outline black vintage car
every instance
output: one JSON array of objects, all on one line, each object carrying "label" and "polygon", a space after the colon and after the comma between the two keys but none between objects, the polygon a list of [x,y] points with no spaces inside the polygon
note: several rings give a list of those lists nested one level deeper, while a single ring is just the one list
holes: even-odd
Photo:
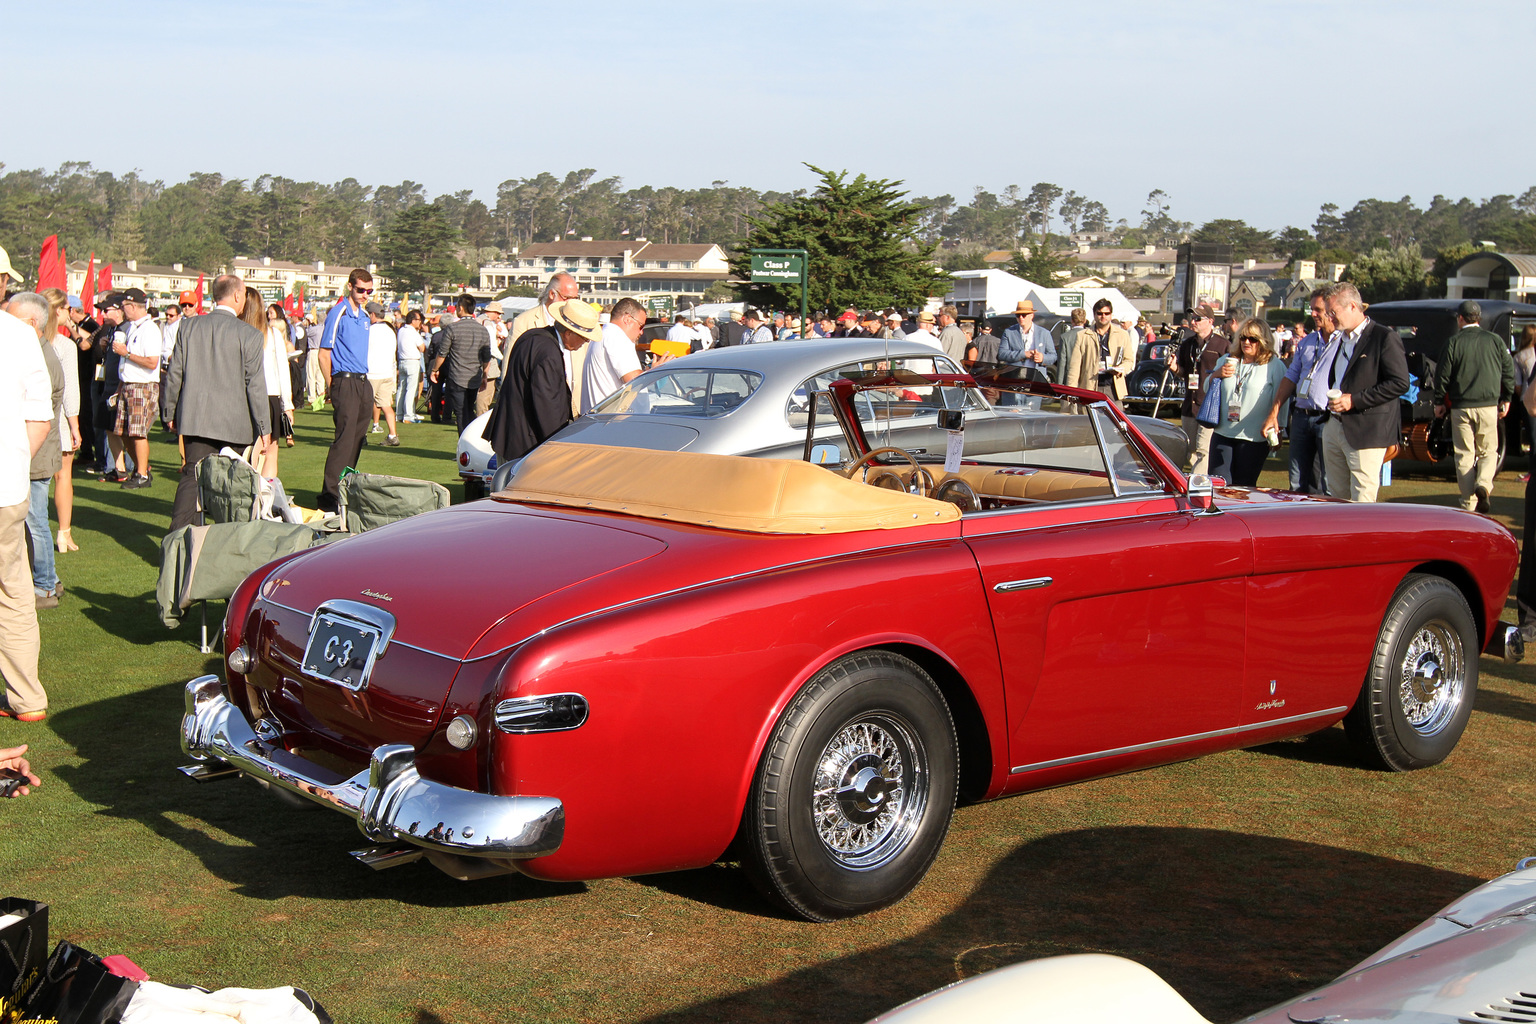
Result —
[{"label": "black vintage car", "polygon": [[[1409,370],[1419,388],[1415,401],[1403,400],[1403,456],[1432,463],[1448,457],[1451,451],[1451,441],[1445,420],[1434,418],[1429,386],[1447,341],[1458,330],[1456,315],[1461,299],[1433,299],[1375,303],[1368,306],[1368,315],[1377,322],[1396,329],[1403,341]],[[1495,299],[1478,299],[1482,312],[1482,326],[1503,338],[1512,350],[1517,336],[1527,324],[1536,324],[1536,305]],[[1499,449],[1501,466],[1507,448],[1505,427],[1513,428],[1515,420],[1508,419],[1501,424]],[[1518,451],[1518,430],[1511,437]]]}]

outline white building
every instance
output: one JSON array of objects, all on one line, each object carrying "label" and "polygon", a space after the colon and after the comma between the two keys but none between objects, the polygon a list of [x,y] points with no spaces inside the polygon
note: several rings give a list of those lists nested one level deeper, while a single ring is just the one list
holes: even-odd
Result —
[{"label": "white building", "polygon": [[582,239],[532,244],[514,252],[510,259],[480,266],[480,292],[494,294],[517,285],[542,289],[556,273],[568,273],[575,277],[582,293],[594,298],[651,295],[700,295],[712,285],[728,280],[730,272],[725,252],[716,244],[660,244],[642,238],[609,240]]},{"label": "white building", "polygon": [[[310,302],[337,298],[344,294],[353,267],[330,267],[323,260],[304,264],[275,260],[268,257],[254,258],[238,257],[233,260],[231,272],[237,274],[251,287],[259,291],[270,301],[275,301],[285,295],[292,294],[299,283],[304,283],[306,297]],[[375,278],[376,288],[382,284],[376,265],[371,264],[366,268]]]},{"label": "white building", "polygon": [[[205,276],[205,298],[215,272],[206,272],[177,263],[167,266],[144,264],[133,259],[112,264],[112,289],[120,291],[129,288],[139,288],[152,298],[165,299],[178,297],[181,292],[195,290],[200,273]],[[70,294],[81,295],[88,267],[88,261],[71,261],[66,264],[67,290]],[[98,260],[92,273],[98,275],[103,266]],[[93,279],[93,292],[99,295],[102,290]]]}]

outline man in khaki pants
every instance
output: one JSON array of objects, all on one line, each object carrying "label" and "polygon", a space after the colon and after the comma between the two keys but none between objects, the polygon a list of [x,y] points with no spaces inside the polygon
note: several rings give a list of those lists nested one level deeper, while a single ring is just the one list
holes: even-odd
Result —
[{"label": "man in khaki pants", "polygon": [[1507,413],[1515,393],[1514,362],[1502,338],[1480,326],[1481,305],[1474,300],[1464,300],[1457,311],[1458,332],[1449,339],[1438,364],[1432,391],[1436,417],[1450,416],[1454,458],[1463,509],[1486,513],[1491,511],[1490,500],[1498,458],[1498,422]]},{"label": "man in khaki pants", "polygon": [[51,382],[35,329],[8,313],[0,311],[0,364],[8,368],[0,377],[0,670],[6,686],[6,705],[0,708],[0,716],[38,722],[46,717],[47,697],[38,679],[39,634],[32,577],[27,552],[25,522],[29,501],[31,459],[40,449],[48,435],[52,415]]}]

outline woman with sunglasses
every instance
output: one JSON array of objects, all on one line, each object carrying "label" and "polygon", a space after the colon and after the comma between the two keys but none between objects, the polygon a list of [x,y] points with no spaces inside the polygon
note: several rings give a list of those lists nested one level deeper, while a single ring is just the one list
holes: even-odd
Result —
[{"label": "woman with sunglasses", "polygon": [[1210,474],[1224,478],[1232,486],[1256,487],[1271,446],[1263,433],[1264,424],[1286,370],[1284,363],[1276,357],[1272,335],[1266,323],[1258,319],[1247,319],[1237,328],[1228,354],[1217,363],[1211,378],[1221,384],[1222,420],[1215,430],[1210,457]]}]

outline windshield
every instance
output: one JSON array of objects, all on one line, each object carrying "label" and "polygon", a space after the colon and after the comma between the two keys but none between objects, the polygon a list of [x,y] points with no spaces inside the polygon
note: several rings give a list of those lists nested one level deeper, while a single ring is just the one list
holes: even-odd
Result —
[{"label": "windshield", "polygon": [[594,408],[591,414],[661,414],[686,417],[713,418],[724,416],[740,406],[757,390],[763,379],[761,374],[750,371],[721,369],[679,369],[647,374],[625,385]]},{"label": "windshield", "polygon": [[[900,371],[852,379],[863,384],[852,396],[851,412],[863,432],[869,448],[895,447],[930,469],[936,481],[958,472],[983,497],[982,506],[989,509],[1026,494],[1033,500],[1041,500],[1035,490],[1019,482],[997,485],[1003,477],[1026,477],[1048,471],[1034,483],[1044,487],[1047,481],[1059,494],[1120,496],[1164,490],[1164,483],[1120,420],[1101,403],[1089,403],[1047,394],[1020,393],[998,388],[983,388],[992,404],[981,402],[975,388],[938,385]],[[961,438],[958,467],[944,468],[955,427]],[[880,456],[878,464],[901,466],[905,458]],[[940,409],[961,413],[939,419]]]}]

